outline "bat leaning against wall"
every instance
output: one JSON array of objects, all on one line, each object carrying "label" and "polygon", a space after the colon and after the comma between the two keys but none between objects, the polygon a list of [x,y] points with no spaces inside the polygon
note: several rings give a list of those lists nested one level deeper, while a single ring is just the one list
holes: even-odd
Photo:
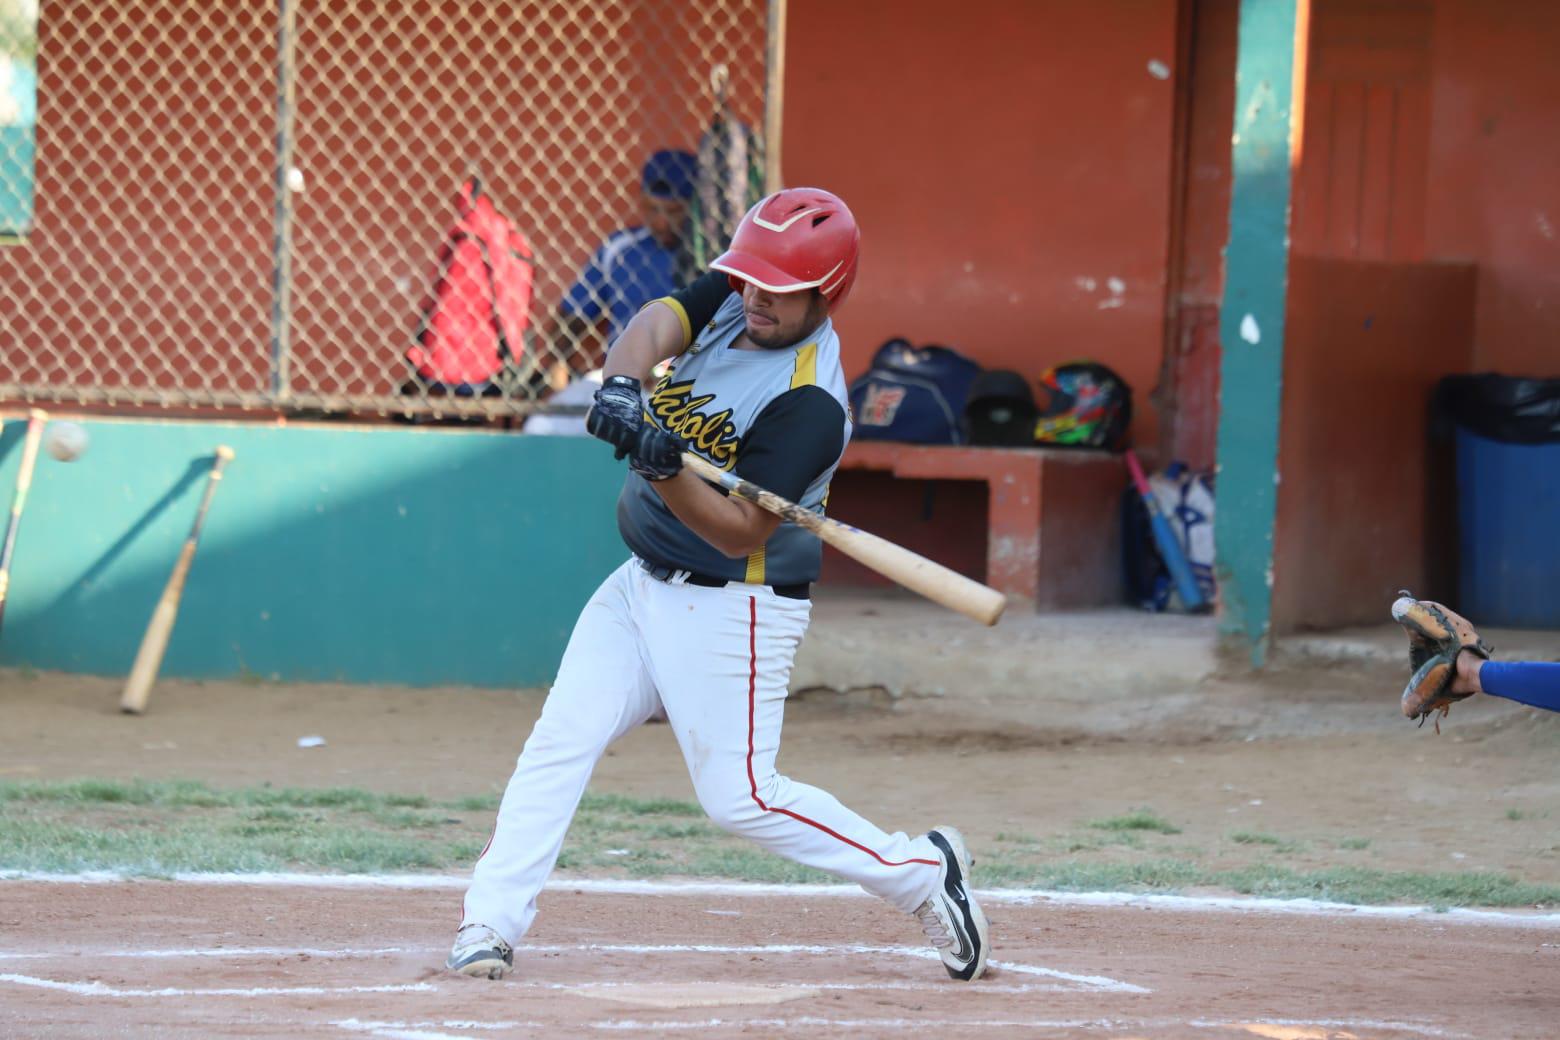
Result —
[{"label": "bat leaning against wall", "polygon": [[214,493],[223,476],[223,469],[234,456],[233,450],[225,445],[217,448],[206,486],[191,530],[183,545],[170,577],[154,610],[127,680],[120,703],[121,710],[132,715],[144,712],[151,688],[156,678],[176,620],[184,587]]}]

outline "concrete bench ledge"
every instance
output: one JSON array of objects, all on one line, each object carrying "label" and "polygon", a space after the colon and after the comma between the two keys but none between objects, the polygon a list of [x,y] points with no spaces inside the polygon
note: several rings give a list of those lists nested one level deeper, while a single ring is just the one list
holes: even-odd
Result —
[{"label": "concrete bench ledge", "polygon": [[[1120,601],[1119,496],[1128,479],[1120,457],[1098,452],[1046,449],[919,445],[877,441],[856,441],[848,447],[840,469],[887,472],[899,479],[982,481],[988,485],[987,583],[1021,603],[1048,608],[1112,604]],[[893,540],[892,530],[877,532]]]}]

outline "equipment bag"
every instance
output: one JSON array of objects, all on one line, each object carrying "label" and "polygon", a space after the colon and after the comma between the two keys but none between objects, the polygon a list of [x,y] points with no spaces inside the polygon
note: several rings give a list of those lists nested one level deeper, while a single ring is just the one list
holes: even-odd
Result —
[{"label": "equipment bag", "polygon": [[457,199],[458,215],[439,250],[434,285],[422,308],[422,318],[415,343],[405,354],[420,380],[459,392],[471,392],[494,380],[508,362],[520,360],[530,316],[534,267],[533,255],[526,238],[495,208],[474,177],[463,184]]},{"label": "equipment bag", "polygon": [[981,367],[949,348],[935,345],[917,348],[901,337],[888,340],[875,354],[870,370],[851,384],[849,396],[854,420],[854,438],[937,444],[962,444],[961,422],[968,391]]},{"label": "equipment bag", "polygon": [[[1205,475],[1191,471],[1183,462],[1175,461],[1163,472],[1149,474],[1148,484],[1184,553],[1205,603],[1212,603],[1215,597],[1213,524],[1215,507],[1211,483]],[[1150,611],[1184,610],[1169,572],[1155,544],[1148,513],[1135,487],[1129,484],[1122,496],[1122,525],[1123,575],[1129,601]]]}]

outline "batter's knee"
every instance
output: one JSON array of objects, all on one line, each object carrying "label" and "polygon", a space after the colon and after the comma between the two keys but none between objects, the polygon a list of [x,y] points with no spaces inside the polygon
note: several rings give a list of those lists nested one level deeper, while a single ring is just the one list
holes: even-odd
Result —
[{"label": "batter's knee", "polygon": [[713,823],[731,833],[741,834],[763,821],[767,813],[760,801],[770,784],[760,785],[757,799],[747,777],[731,777],[729,782],[702,782],[696,788],[696,794],[702,807]]}]

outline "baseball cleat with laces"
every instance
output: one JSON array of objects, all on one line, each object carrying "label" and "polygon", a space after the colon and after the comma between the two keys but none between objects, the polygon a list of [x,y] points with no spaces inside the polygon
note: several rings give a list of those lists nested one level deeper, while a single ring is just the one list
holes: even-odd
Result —
[{"label": "baseball cleat with laces", "polygon": [[513,967],[513,948],[489,927],[479,924],[466,924],[459,929],[451,952],[446,962],[446,968],[451,971],[479,978],[500,979]]},{"label": "baseball cleat with laces", "polygon": [[969,889],[971,860],[961,834],[951,827],[941,826],[928,833],[928,837],[940,853],[943,863],[937,887],[931,896],[914,911],[952,978],[967,981],[979,978],[985,970],[989,946],[989,926],[984,914]]}]

